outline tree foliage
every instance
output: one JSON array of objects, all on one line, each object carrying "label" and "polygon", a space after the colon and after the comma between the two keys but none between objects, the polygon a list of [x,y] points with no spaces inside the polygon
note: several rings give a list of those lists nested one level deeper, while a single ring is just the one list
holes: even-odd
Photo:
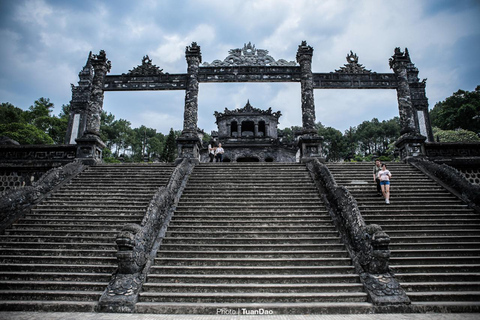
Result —
[{"label": "tree foliage", "polygon": [[462,129],[450,130],[443,130],[437,127],[432,128],[435,138],[440,142],[480,142],[480,138],[475,132]]},{"label": "tree foliage", "polygon": [[480,134],[480,85],[472,92],[461,90],[459,90],[443,101],[436,103],[434,107],[429,114],[432,126],[437,127],[443,130],[454,130],[459,128],[475,132],[476,134]]}]

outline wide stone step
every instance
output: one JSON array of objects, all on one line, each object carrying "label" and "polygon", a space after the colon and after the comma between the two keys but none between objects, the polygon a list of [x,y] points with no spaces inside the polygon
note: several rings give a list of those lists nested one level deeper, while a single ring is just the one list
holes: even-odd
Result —
[{"label": "wide stone step", "polygon": [[453,265],[447,264],[438,265],[416,264],[404,265],[392,264],[390,265],[394,273],[423,273],[427,272],[432,273],[440,273],[440,272],[452,274],[459,273],[472,273],[480,271],[480,265],[472,263],[473,264],[457,264]]},{"label": "wide stone step", "polygon": [[116,251],[116,245],[113,238],[111,242],[102,243],[96,242],[86,242],[82,243],[68,242],[37,242],[15,241],[4,241],[4,239],[0,239],[0,248],[17,248],[18,250],[27,249],[40,249],[75,250],[97,250]]},{"label": "wide stone step", "polygon": [[98,301],[54,301],[36,300],[32,301],[22,300],[12,300],[4,301],[0,300],[0,311],[16,311],[27,312],[31,311],[36,312],[40,311],[45,312],[94,312]]},{"label": "wide stone step", "polygon": [[458,248],[454,249],[444,249],[422,250],[392,250],[391,253],[392,257],[420,257],[418,258],[428,257],[457,256],[455,257],[462,256],[480,256],[480,248],[472,249],[461,249]]},{"label": "wide stone step", "polygon": [[295,231],[293,232],[284,232],[280,233],[276,232],[250,232],[246,231],[242,232],[230,232],[226,233],[222,231],[218,232],[204,232],[188,231],[184,232],[176,231],[172,232],[167,230],[166,237],[173,238],[199,238],[207,236],[210,238],[214,238],[219,240],[224,239],[234,239],[241,238],[248,239],[246,238],[254,239],[277,238],[287,239],[308,238],[314,238],[333,237],[338,236],[338,232],[336,230],[328,231],[322,231],[300,232]]},{"label": "wide stone step", "polygon": [[130,207],[147,207],[150,201],[142,201],[137,199],[133,200],[123,199],[91,199],[87,197],[78,197],[73,200],[67,200],[49,199],[45,201],[40,205],[36,206],[40,208],[43,207],[72,207],[70,208],[79,207],[95,207],[106,208],[115,207],[115,208],[127,206]]},{"label": "wide stone step", "polygon": [[[410,236],[411,237],[430,237],[432,238],[438,236],[438,237],[459,235],[457,236],[461,237],[470,237],[479,235],[479,229],[463,229],[466,227],[459,227],[455,229],[455,225],[449,228],[449,229],[437,227],[437,228],[433,227],[427,231],[426,228],[418,230],[411,230],[407,229],[403,230],[399,230],[394,227],[386,227],[382,229],[389,234],[391,238]],[[461,238],[455,241],[461,241]],[[406,226],[403,228],[407,228],[410,226]],[[466,239],[462,239],[464,240],[468,241],[468,238]]]},{"label": "wide stone step", "polygon": [[16,230],[31,231],[35,230],[42,231],[40,230],[57,232],[69,230],[74,231],[93,231],[97,230],[102,231],[110,231],[121,230],[124,225],[123,222],[116,224],[111,224],[107,223],[103,224],[95,223],[97,224],[85,224],[85,222],[80,221],[78,222],[67,223],[59,224],[42,224],[38,223],[34,224],[29,224],[20,222],[12,226],[12,230]]},{"label": "wide stone step", "polygon": [[163,257],[159,260],[156,260],[156,265],[161,266],[179,266],[183,267],[188,266],[260,266],[266,266],[270,267],[275,266],[283,267],[292,266],[346,266],[351,265],[351,258],[296,258],[292,259],[282,258],[203,258],[205,259],[197,258],[169,258]]},{"label": "wide stone step", "polygon": [[202,250],[194,251],[189,251],[185,250],[180,252],[174,251],[163,250],[158,252],[158,256],[156,261],[165,258],[186,258],[193,259],[191,258],[206,259],[216,259],[220,258],[227,259],[244,259],[248,258],[267,259],[290,259],[313,258],[349,258],[348,253],[344,250],[320,250],[274,251],[255,251],[251,250],[247,251],[201,251]]},{"label": "wide stone step", "polygon": [[230,284],[214,283],[210,284],[196,283],[146,283],[143,287],[143,292],[175,292],[180,293],[184,292],[207,293],[211,292],[222,293],[303,293],[334,292],[363,292],[363,285],[358,283],[322,283],[308,284],[306,283],[298,284]]},{"label": "wide stone step", "polygon": [[331,274],[302,274],[298,273],[294,274],[281,274],[277,273],[273,274],[245,274],[240,272],[235,274],[161,274],[151,273],[149,276],[149,283],[185,283],[222,284],[306,284],[329,283],[361,283],[358,275],[353,273]]},{"label": "wide stone step", "polygon": [[287,244],[295,245],[302,244],[300,245],[316,244],[338,243],[340,238],[337,236],[333,237],[303,238],[281,238],[277,237],[267,238],[245,238],[241,237],[233,238],[223,238],[213,237],[209,238],[175,237],[168,237],[164,238],[163,243],[173,245],[179,244],[188,245],[197,245],[206,244],[210,245],[215,244],[219,245],[234,244],[241,244],[264,245],[270,244],[273,245],[289,245]]},{"label": "wide stone step", "polygon": [[43,248],[10,248],[2,247],[2,254],[0,259],[5,256],[11,255],[12,256],[51,256],[49,257],[58,256],[64,256],[75,257],[79,256],[84,257],[110,257],[115,256],[116,250],[112,250],[104,249],[100,246],[95,249],[84,249],[82,250],[77,248],[71,249],[54,249],[42,247]]},{"label": "wide stone step", "polygon": [[381,224],[387,222],[395,222],[396,220],[415,221],[430,221],[435,219],[439,221],[446,221],[473,222],[480,221],[479,217],[474,213],[466,213],[464,214],[449,214],[433,215],[429,214],[407,215],[402,214],[394,215],[390,215],[381,217],[373,215],[363,214],[363,218],[371,223],[375,223],[372,221],[377,221]]},{"label": "wide stone step", "polygon": [[88,237],[74,236],[64,236],[42,235],[25,235],[27,234],[17,235],[8,234],[6,235],[0,235],[0,241],[4,242],[8,242],[9,244],[18,243],[37,243],[42,244],[57,243],[57,245],[68,244],[68,243],[77,244],[83,244],[87,245],[91,244],[100,243],[104,246],[115,245],[115,236],[105,236],[97,237],[90,235]]},{"label": "wide stone step", "polygon": [[414,237],[406,236],[408,237],[396,236],[391,236],[392,243],[397,244],[410,244],[408,245],[417,244],[421,244],[421,243],[425,244],[429,243],[446,244],[453,244],[451,245],[459,244],[465,242],[470,242],[480,244],[480,235],[471,235],[473,236],[468,235],[464,236],[452,235],[447,235],[445,236],[432,234],[431,236],[422,236]]},{"label": "wide stone step", "polygon": [[[0,264],[0,270],[3,272],[7,271],[16,272],[18,275],[26,272],[31,273],[33,277],[41,270],[42,273],[49,273],[51,279],[51,275],[55,273],[55,279],[62,280],[62,279],[66,280],[68,276],[77,277],[76,273],[81,274],[102,273],[111,277],[111,274],[115,271],[117,266],[115,265],[111,259],[112,264],[104,264],[109,261],[103,261],[103,264],[75,264],[57,263],[50,261],[43,261],[39,259],[37,264],[33,259],[31,262],[27,261],[17,263],[13,262]],[[53,263],[46,263],[51,262]]]},{"label": "wide stone step", "polygon": [[25,263],[39,264],[43,263],[48,264],[64,264],[69,266],[74,265],[82,265],[80,264],[89,265],[95,264],[102,265],[107,264],[116,265],[116,257],[112,255],[111,257],[106,256],[102,257],[94,256],[68,256],[64,255],[60,256],[51,256],[39,255],[35,256],[31,255],[2,255],[0,258],[0,262],[7,264],[27,264]]},{"label": "wide stone step", "polygon": [[143,292],[141,295],[142,302],[168,302],[223,303],[229,302],[242,303],[281,303],[295,301],[298,303],[307,302],[366,302],[366,293],[360,292],[308,293],[270,293],[262,292],[261,294],[255,293],[228,293],[224,292],[218,293],[179,293],[171,292],[167,293],[157,292]]},{"label": "wide stone step", "polygon": [[464,239],[460,239],[456,242],[447,242],[449,241],[441,242],[426,242],[413,242],[407,243],[402,241],[398,241],[393,238],[389,246],[392,251],[397,250],[421,250],[444,249],[476,249],[480,246],[478,242],[468,241],[461,241]]},{"label": "wide stone step", "polygon": [[241,274],[247,275],[254,274],[275,274],[279,275],[294,274],[325,274],[348,273],[355,273],[353,266],[274,266],[270,267],[266,266],[205,266],[158,266],[156,265],[151,268],[150,272],[154,274],[230,274],[234,275]]},{"label": "wide stone step", "polygon": [[140,208],[117,207],[117,208],[111,207],[113,208],[102,208],[94,207],[80,208],[82,207],[74,208],[62,208],[44,207],[42,208],[33,208],[31,213],[66,213],[70,212],[72,214],[76,214],[80,215],[84,213],[90,213],[103,212],[111,214],[113,213],[124,214],[128,214],[130,213],[136,215],[146,212],[146,207]]},{"label": "wide stone step", "polygon": [[441,292],[452,291],[457,291],[462,292],[466,291],[468,292],[473,291],[477,292],[480,291],[480,282],[436,282],[432,281],[430,282],[417,282],[401,283],[402,287],[408,294],[411,292],[433,292],[437,291]]},{"label": "wide stone step", "polygon": [[[21,290],[21,287],[30,282],[33,282],[40,287],[41,286],[50,284],[54,285],[57,284],[62,286],[66,284],[79,288],[84,284],[98,285],[103,286],[102,290],[104,290],[111,278],[111,275],[107,273],[68,272],[27,272],[5,271],[0,271],[0,284],[3,289],[3,284],[11,286],[7,288],[11,289],[15,287]],[[34,289],[32,285],[31,289]],[[39,288],[35,288],[36,291]]]},{"label": "wide stone step", "polygon": [[111,239],[113,237],[114,239],[120,230],[121,229],[105,230],[77,230],[55,229],[50,230],[44,229],[8,229],[5,231],[7,235],[24,236],[31,236],[36,235],[40,237],[67,237],[87,239],[84,241],[88,241],[89,238],[95,238],[94,240],[97,241],[96,238],[101,237],[103,237]]},{"label": "wide stone step", "polygon": [[51,214],[47,213],[43,213],[31,214],[21,220],[30,223],[37,220],[58,221],[62,221],[60,220],[69,221],[73,220],[78,221],[107,221],[119,223],[123,222],[128,223],[137,223],[143,219],[144,215],[142,214],[121,213],[113,214],[107,214],[100,212],[91,212],[84,214],[71,214],[68,212],[56,212]]},{"label": "wide stone step", "polygon": [[464,291],[460,292],[448,291],[423,292],[409,292],[408,295],[411,300],[415,302],[420,301],[469,301],[476,302],[480,301],[480,290],[475,291]]},{"label": "wide stone step", "polygon": [[[76,225],[80,224],[81,225],[91,223],[91,224],[110,225],[115,225],[131,223],[140,223],[143,217],[139,215],[136,217],[129,217],[127,216],[123,219],[119,219],[116,217],[109,217],[101,216],[97,217],[88,219],[82,216],[82,218],[78,219],[74,216],[69,216],[68,219],[60,218],[56,218],[48,217],[49,226],[60,225]],[[20,220],[17,226],[28,225],[28,226],[37,224],[38,225],[45,223],[45,217],[37,217],[35,218],[25,218]]]},{"label": "wide stone step", "polygon": [[0,290],[0,300],[21,300],[26,301],[39,300],[62,301],[67,301],[71,300],[78,301],[98,301],[103,291],[83,291],[61,290]]},{"label": "wide stone step", "polygon": [[200,304],[196,303],[169,303],[147,302],[140,302],[136,304],[136,309],[138,313],[168,314],[215,314],[234,315],[246,316],[250,315],[281,314],[348,314],[369,313],[373,312],[373,306],[367,302],[331,302],[295,303],[262,303],[261,307],[256,303],[204,303]]},{"label": "wide stone step", "polygon": [[251,219],[247,220],[238,220],[234,221],[230,220],[215,219],[213,220],[204,220],[200,221],[190,220],[176,220],[171,222],[170,226],[175,227],[185,227],[189,226],[210,227],[229,227],[234,226],[240,228],[247,228],[251,227],[255,228],[274,227],[309,227],[326,228],[334,230],[334,226],[331,222],[321,223],[315,219],[310,219],[298,220],[294,219],[284,220],[277,220],[277,221],[265,219],[261,220],[255,220]]},{"label": "wide stone step", "polygon": [[86,291],[103,292],[108,284],[108,280],[100,282],[82,282],[77,280],[59,281],[44,281],[30,280],[26,281],[0,281],[0,286],[3,290],[28,291],[26,290],[45,291],[45,290],[52,291],[56,291],[60,290],[65,291]]},{"label": "wide stone step", "polygon": [[454,265],[467,265],[471,264],[480,265],[480,256],[450,256],[430,257],[391,257],[390,260],[391,265],[399,266],[406,265]]},{"label": "wide stone step", "polygon": [[267,219],[272,222],[277,221],[287,221],[291,220],[298,221],[312,220],[316,223],[331,223],[332,220],[326,211],[322,214],[314,213],[307,214],[303,213],[286,213],[282,215],[278,215],[278,213],[274,212],[267,214],[255,214],[239,216],[235,213],[226,214],[222,213],[211,214],[213,213],[203,214],[196,214],[192,215],[186,212],[177,213],[172,217],[172,221],[178,222],[201,221],[235,221],[239,222],[244,221],[264,221]]},{"label": "wide stone step", "polygon": [[243,245],[227,244],[204,244],[200,245],[188,244],[163,244],[161,250],[174,251],[174,250],[181,251],[196,251],[200,250],[205,251],[245,251],[252,250],[269,251],[267,250],[276,251],[293,251],[316,250],[340,250],[344,249],[344,245],[337,240],[338,243],[326,243],[321,245],[315,244],[304,244],[300,245],[282,244],[278,244],[274,247],[270,244]]},{"label": "wide stone step", "polygon": [[183,231],[216,232],[236,232],[240,231],[261,232],[292,232],[296,231],[300,232],[311,231],[330,231],[334,230],[334,226],[300,226],[302,225],[294,226],[289,226],[285,225],[281,226],[277,225],[269,226],[249,226],[245,225],[241,226],[237,225],[228,226],[220,225],[199,225],[193,226],[190,224],[178,225],[180,224],[173,224],[169,227],[170,231]]}]

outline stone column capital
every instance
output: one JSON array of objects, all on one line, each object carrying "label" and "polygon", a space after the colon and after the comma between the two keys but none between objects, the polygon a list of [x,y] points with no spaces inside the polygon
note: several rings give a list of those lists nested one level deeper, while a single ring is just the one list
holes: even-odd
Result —
[{"label": "stone column capital", "polygon": [[312,62],[313,52],[313,47],[309,46],[306,41],[302,41],[302,44],[298,46],[297,54],[296,55],[296,59],[299,64],[301,64],[306,61]]}]

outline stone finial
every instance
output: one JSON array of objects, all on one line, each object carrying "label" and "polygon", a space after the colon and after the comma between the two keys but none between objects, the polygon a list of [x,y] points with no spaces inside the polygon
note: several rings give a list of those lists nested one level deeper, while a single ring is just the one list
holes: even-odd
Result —
[{"label": "stone finial", "polygon": [[111,68],[111,61],[107,59],[106,54],[107,53],[103,50],[100,50],[99,54],[95,55],[92,55],[91,62],[92,66],[95,68],[99,67],[101,68],[105,68],[106,73],[107,72],[110,72]]},{"label": "stone finial", "polygon": [[306,41],[302,41],[301,45],[298,46],[298,49],[296,57],[298,63],[300,63],[300,61],[306,58],[311,59],[313,55],[313,47],[309,46]]},{"label": "stone finial", "polygon": [[185,53],[187,58],[190,57],[197,57],[199,58],[199,62],[200,64],[202,60],[201,53],[201,47],[197,45],[197,43],[196,42],[192,42],[191,46],[187,46],[186,49]]},{"label": "stone finial", "polygon": [[400,48],[396,47],[394,51],[394,55],[389,59],[389,62],[390,68],[396,71],[397,68],[402,67],[406,67],[406,65],[411,63],[410,57],[407,48],[405,48],[405,52],[402,52]]}]

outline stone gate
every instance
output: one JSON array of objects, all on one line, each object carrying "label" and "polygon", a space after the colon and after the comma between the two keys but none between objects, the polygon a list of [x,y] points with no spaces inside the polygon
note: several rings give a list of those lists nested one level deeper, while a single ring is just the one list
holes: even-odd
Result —
[{"label": "stone gate", "polygon": [[213,82],[301,82],[302,131],[298,135],[298,146],[302,160],[314,157],[320,157],[322,138],[318,136],[315,127],[316,117],[315,112],[314,89],[393,89],[397,91],[397,95],[402,137],[396,142],[403,159],[425,154],[423,143],[434,141],[428,113],[428,100],[425,93],[426,79],[421,81],[418,77],[419,71],[411,61],[408,49],[403,52],[397,47],[389,61],[393,73],[377,73],[367,69],[358,62],[358,56],[351,51],[347,56],[347,64],[332,72],[324,73],[316,73],[312,71],[313,48],[304,41],[298,46],[296,61],[277,60],[268,54],[268,50],[260,49],[249,43],[240,48],[230,50],[225,59],[202,64],[201,46],[194,42],[186,48],[187,73],[177,74],[166,73],[154,64],[148,56],[143,57],[142,64],[121,75],[106,75],[110,70],[111,64],[103,50],[97,55],[90,53],[85,66],[80,73],[78,85],[72,85],[71,113],[66,138],[66,144],[77,144],[77,156],[93,163],[101,160],[101,151],[104,145],[99,137],[100,119],[105,91],[174,90],[185,90],[184,118],[182,134],[177,140],[179,158],[198,158],[200,143],[197,133],[199,84]]}]

